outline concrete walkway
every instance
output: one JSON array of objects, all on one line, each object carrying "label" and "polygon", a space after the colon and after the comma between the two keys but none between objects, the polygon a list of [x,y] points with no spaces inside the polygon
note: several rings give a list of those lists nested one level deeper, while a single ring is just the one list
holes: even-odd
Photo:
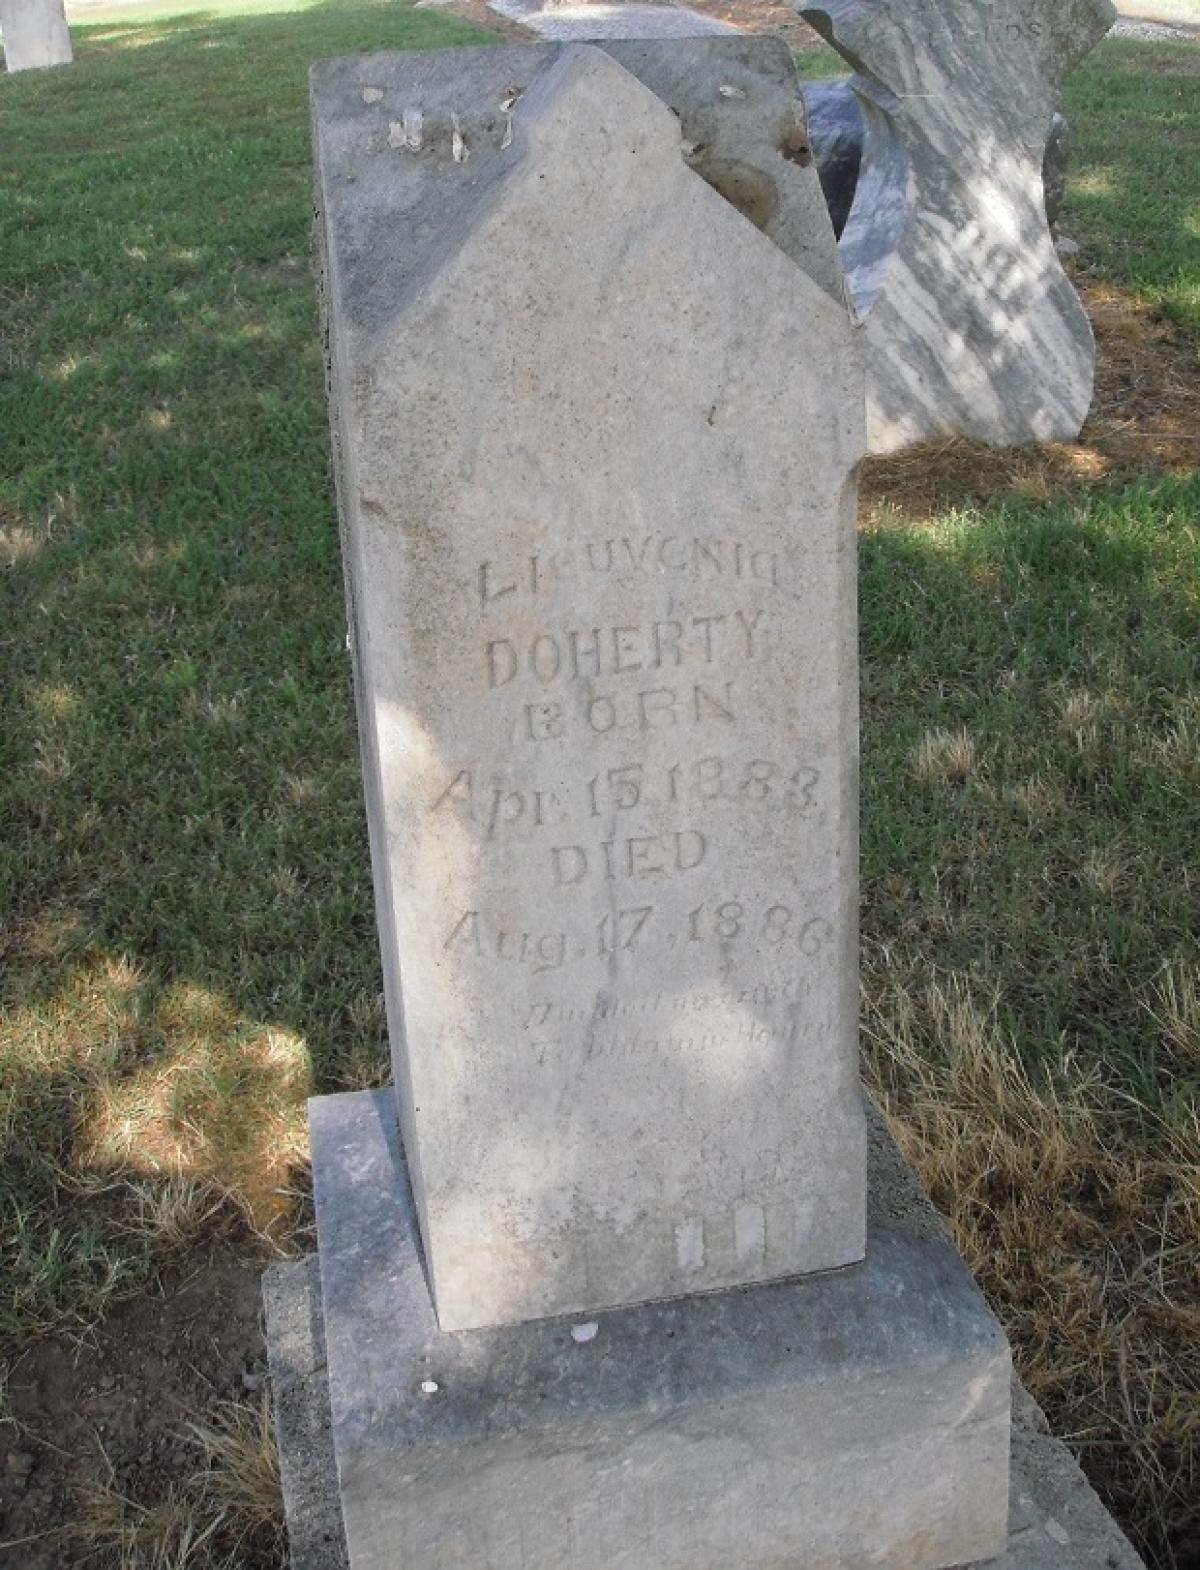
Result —
[{"label": "concrete walkway", "polygon": [[546,39],[569,40],[609,38],[630,39],[676,38],[737,33],[739,29],[730,24],[671,3],[602,3],[598,0],[582,0],[575,4],[544,4],[542,0],[488,0],[491,9]]},{"label": "concrete walkway", "polygon": [[1200,42],[1200,23],[1169,23],[1161,21],[1121,15],[1108,36],[1151,40],[1170,39]]}]

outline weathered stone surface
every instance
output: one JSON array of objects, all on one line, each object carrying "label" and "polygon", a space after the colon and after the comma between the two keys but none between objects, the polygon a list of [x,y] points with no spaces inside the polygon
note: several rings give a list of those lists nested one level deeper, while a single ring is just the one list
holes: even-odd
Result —
[{"label": "weathered stone surface", "polygon": [[861,368],[847,312],[685,164],[672,112],[599,48],[521,46],[334,60],[314,70],[314,116],[339,483],[376,892],[400,1110],[438,1314],[444,1329],[498,1323],[828,1268],[862,1257],[865,1179],[856,1071],[856,656],[852,472],[861,452]]},{"label": "weathered stone surface", "polygon": [[347,1541],[353,1570],[426,1570],[459,1563],[485,1570],[608,1570],[620,1564],[666,1570],[770,1570],[789,1564],[852,1570],[885,1564],[923,1570],[998,1554],[1004,1547],[1008,1492],[1010,1358],[1002,1333],[891,1145],[878,1131],[873,1138],[871,1234],[865,1263],[824,1275],[486,1331],[446,1333],[437,1328],[422,1267],[392,1097],[378,1092],[320,1098],[310,1104],[322,1290],[333,1433]]},{"label": "weathered stone surface", "polygon": [[[841,236],[853,202],[859,174],[865,130],[861,107],[849,78],[812,79],[803,83],[802,91],[812,152],[823,192],[836,235]],[[1065,196],[1070,149],[1070,134],[1067,119],[1057,110],[1052,117],[1043,158],[1043,199],[1048,224],[1055,224]]]},{"label": "weathered stone surface", "polygon": [[73,54],[63,0],[0,0],[0,31],[3,35],[5,67],[9,73],[71,63]]},{"label": "weathered stone surface", "polygon": [[1057,223],[1066,196],[1072,141],[1069,121],[1057,110],[1052,117],[1043,160],[1042,172],[1044,205],[1048,225]]},{"label": "weathered stone surface", "polygon": [[800,12],[850,63],[867,130],[858,189],[840,243],[855,306],[864,317],[868,340],[868,446],[875,453],[958,432],[995,445],[1073,437],[1081,427],[1091,400],[1095,348],[1086,315],[1054,252],[1044,212],[1041,165],[1062,78],[1105,33],[1115,15],[1110,0],[831,0]]},{"label": "weathered stone surface", "polygon": [[301,1263],[278,1266],[264,1273],[263,1290],[273,1410],[286,1512],[289,1556],[295,1570],[345,1570],[348,1565],[331,1432],[325,1334],[317,1257],[313,1254]]},{"label": "weathered stone surface", "polygon": [[780,38],[738,35],[734,38],[604,42],[599,45],[664,102],[679,119],[684,160],[841,305],[846,302],[846,286],[812,154],[792,53]]}]

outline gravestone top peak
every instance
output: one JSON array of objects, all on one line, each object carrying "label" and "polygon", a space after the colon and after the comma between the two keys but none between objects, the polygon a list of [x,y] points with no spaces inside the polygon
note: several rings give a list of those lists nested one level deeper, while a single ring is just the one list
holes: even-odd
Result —
[{"label": "gravestone top peak", "polygon": [[[371,333],[456,241],[463,220],[496,181],[522,160],[543,125],[538,105],[567,70],[590,72],[612,82],[628,72],[650,87],[647,112],[659,115],[690,166],[736,205],[841,307],[846,295],[834,237],[819,195],[819,183],[807,157],[803,107],[789,51],[779,39],[736,36],[700,39],[480,46],[441,51],[381,52],[318,61],[311,69],[312,99],[329,176],[325,198],[336,211],[341,242],[333,265],[343,265],[344,308],[354,329]],[[395,223],[405,223],[406,244],[394,244]]]},{"label": "gravestone top peak", "polygon": [[[856,675],[853,475],[863,450],[861,358],[848,310],[685,161],[680,117],[601,48],[534,45],[336,60],[314,71],[314,123],[335,444],[375,888],[400,1117],[439,1321],[445,1330],[515,1321],[825,1269],[862,1257],[865,1220],[864,1132],[857,1078]],[[822,203],[809,169],[798,200]]]}]

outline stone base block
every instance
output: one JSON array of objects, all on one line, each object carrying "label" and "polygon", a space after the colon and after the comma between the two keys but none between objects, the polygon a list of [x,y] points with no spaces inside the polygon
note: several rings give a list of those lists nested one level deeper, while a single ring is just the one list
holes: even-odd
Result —
[{"label": "stone base block", "polygon": [[[291,1570],[350,1570],[339,1504],[330,1423],[329,1393],[317,1257],[272,1266],[263,1279],[276,1424],[287,1515]],[[1008,1544],[1004,1555],[987,1563],[986,1570],[1147,1570],[1103,1506],[1064,1445],[1052,1437],[1037,1405],[1014,1379]],[[905,1570],[902,1566],[883,1566],[880,1570]],[[787,1570],[804,1570],[803,1562]]]},{"label": "stone base block", "polygon": [[333,1446],[352,1570],[785,1570],[866,1570],[867,1566],[928,1570],[1001,1554],[1006,1546],[1011,1361],[1003,1335],[889,1141],[876,1138],[872,1235],[866,1261],[839,1272],[569,1318],[451,1334],[438,1330],[427,1290],[391,1094],[362,1093],[321,1099],[311,1105],[321,1288]]}]

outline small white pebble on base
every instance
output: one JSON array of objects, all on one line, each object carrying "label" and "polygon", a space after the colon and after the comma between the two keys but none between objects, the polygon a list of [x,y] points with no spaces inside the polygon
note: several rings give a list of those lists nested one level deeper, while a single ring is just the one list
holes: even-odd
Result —
[{"label": "small white pebble on base", "polygon": [[573,1327],[571,1332],[572,1338],[575,1342],[581,1344],[589,1342],[598,1334],[598,1322],[587,1322]]}]

